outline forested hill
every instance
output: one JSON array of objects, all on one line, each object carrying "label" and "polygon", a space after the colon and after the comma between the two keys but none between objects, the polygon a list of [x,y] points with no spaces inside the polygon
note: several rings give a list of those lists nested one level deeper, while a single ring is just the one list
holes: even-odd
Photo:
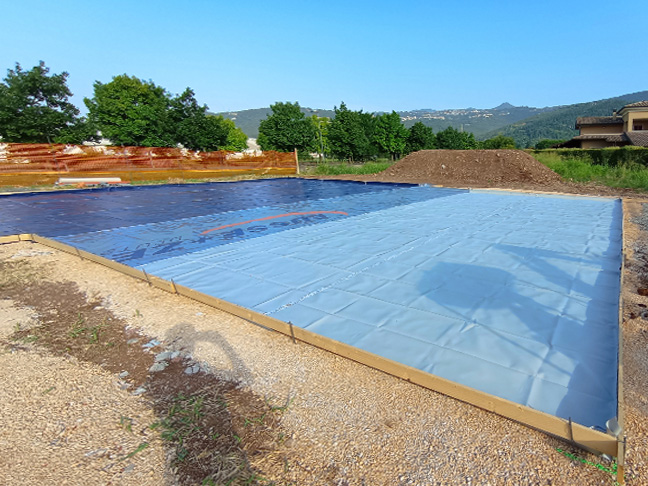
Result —
[{"label": "forested hill", "polygon": [[[436,132],[441,131],[450,126],[457,129],[474,133],[478,138],[487,132],[504,127],[510,124],[537,114],[555,109],[555,107],[543,108],[537,108],[522,106],[515,106],[505,103],[491,109],[479,109],[473,108],[440,110],[422,109],[398,112],[404,125],[409,128],[419,121],[432,128]],[[232,120],[250,137],[257,138],[259,124],[271,111],[269,107],[265,108],[243,110],[236,112],[224,112],[216,114]],[[313,109],[301,107],[301,111],[308,117],[314,116],[334,118],[334,110]]]},{"label": "forested hill", "polygon": [[488,132],[502,128],[520,120],[555,109],[556,107],[539,108],[524,106],[514,106],[508,103],[503,103],[497,107],[489,109],[479,109],[473,108],[438,110],[424,109],[398,112],[404,124],[408,129],[418,121],[430,127],[436,132],[444,130],[450,126],[461,131],[472,132],[478,139]]},{"label": "forested hill", "polygon": [[478,138],[487,139],[500,134],[513,138],[519,148],[532,146],[541,139],[552,139],[556,140],[569,139],[578,134],[574,127],[577,117],[590,116],[611,116],[614,110],[620,109],[623,105],[648,99],[648,91],[643,91],[592,102],[561,106],[554,109],[522,120],[502,128],[494,129]]},{"label": "forested hill", "polygon": [[[254,138],[258,138],[258,130],[260,122],[267,117],[267,115],[272,113],[271,108],[263,108],[243,110],[236,112],[227,112],[217,113],[225,118],[233,120],[237,126],[249,137]],[[301,107],[301,111],[308,117],[314,116],[333,118],[335,114],[333,110],[314,109]]]},{"label": "forested hill", "polygon": [[[648,90],[596,101],[569,105],[540,108],[521,106],[514,106],[506,102],[492,109],[477,109],[473,108],[441,110],[423,109],[398,112],[404,125],[408,127],[419,121],[439,132],[450,126],[462,131],[471,132],[479,139],[484,140],[500,134],[514,138],[519,147],[533,146],[540,139],[570,139],[578,133],[574,128],[576,118],[580,116],[608,116],[625,104],[648,99]],[[269,107],[231,112],[217,113],[232,120],[250,137],[257,138],[259,124],[271,111]],[[334,111],[302,107],[301,110],[307,117],[314,116],[334,118]]]}]

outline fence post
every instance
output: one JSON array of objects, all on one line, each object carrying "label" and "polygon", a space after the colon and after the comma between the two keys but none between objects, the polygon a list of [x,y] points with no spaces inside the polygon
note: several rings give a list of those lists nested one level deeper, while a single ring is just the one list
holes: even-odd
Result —
[{"label": "fence post", "polygon": [[296,166],[296,172],[298,176],[300,173],[299,161],[298,156],[298,151],[296,147],[294,150],[294,151]]}]

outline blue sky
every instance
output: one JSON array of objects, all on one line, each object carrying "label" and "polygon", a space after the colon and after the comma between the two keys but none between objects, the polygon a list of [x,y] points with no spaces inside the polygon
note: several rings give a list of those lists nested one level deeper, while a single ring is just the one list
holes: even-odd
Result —
[{"label": "blue sky", "polygon": [[67,70],[74,103],[82,109],[83,97],[92,96],[94,81],[109,82],[115,75],[126,74],[152,81],[174,94],[193,87],[198,101],[216,112],[265,107],[277,101],[298,101],[302,106],[331,109],[343,100],[349,108],[369,111],[493,107],[503,102],[540,107],[591,101],[648,89],[648,56],[645,43],[648,12],[644,1],[631,0],[616,4],[608,1],[434,1],[332,0],[324,2],[292,1],[175,1],[161,0],[94,2],[76,0],[48,1],[21,0],[3,2],[0,35],[0,77],[18,61],[26,70],[43,60],[54,74]]}]

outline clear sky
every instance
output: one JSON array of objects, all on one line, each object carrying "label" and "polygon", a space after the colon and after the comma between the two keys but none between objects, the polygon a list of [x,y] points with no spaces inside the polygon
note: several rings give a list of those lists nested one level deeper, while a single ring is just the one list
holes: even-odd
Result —
[{"label": "clear sky", "polygon": [[212,0],[158,1],[3,0],[0,34],[0,75],[18,62],[27,70],[43,60],[53,73],[67,72],[74,103],[83,109],[83,98],[93,95],[93,82],[108,83],[115,75],[126,74],[153,81],[175,95],[188,86],[194,89],[197,100],[215,112],[265,107],[277,101],[298,101],[302,106],[330,109],[344,101],[349,108],[376,111],[461,108],[491,108],[503,102],[540,107],[591,101],[648,89],[648,6],[644,0],[609,1],[553,0],[450,0],[442,1],[344,0],[313,1],[303,0]]}]

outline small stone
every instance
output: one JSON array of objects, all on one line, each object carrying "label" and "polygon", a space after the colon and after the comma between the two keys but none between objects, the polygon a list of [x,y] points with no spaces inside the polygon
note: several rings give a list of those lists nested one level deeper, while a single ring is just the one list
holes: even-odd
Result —
[{"label": "small stone", "polygon": [[197,316],[199,317],[204,316],[204,313],[202,312],[197,312],[196,315]]},{"label": "small stone", "polygon": [[85,455],[87,457],[95,456],[102,457],[107,453],[107,449],[102,448],[100,449],[99,449],[87,452]]},{"label": "small stone", "polygon": [[171,359],[173,353],[169,351],[165,351],[156,355],[154,359],[157,363],[158,362],[166,360]]},{"label": "small stone", "polygon": [[187,367],[184,372],[190,375],[198,373],[201,370],[199,365],[198,364],[194,364],[194,365]]},{"label": "small stone", "polygon": [[149,348],[149,349],[160,345],[161,344],[160,341],[156,340],[157,339],[152,339],[152,340],[141,346],[145,348]]},{"label": "small stone", "polygon": [[129,373],[128,371],[124,371],[122,372],[118,375],[119,377],[119,378],[123,379],[127,377],[128,375],[129,377]]},{"label": "small stone", "polygon": [[168,362],[164,361],[160,361],[155,363],[149,368],[149,372],[157,372],[162,371],[168,366]]},{"label": "small stone", "polygon": [[132,394],[136,396],[140,395],[146,392],[147,391],[145,387],[140,387],[136,389]]},{"label": "small stone", "polygon": [[137,343],[139,340],[139,338],[132,338],[127,341],[127,344],[130,345]]}]

